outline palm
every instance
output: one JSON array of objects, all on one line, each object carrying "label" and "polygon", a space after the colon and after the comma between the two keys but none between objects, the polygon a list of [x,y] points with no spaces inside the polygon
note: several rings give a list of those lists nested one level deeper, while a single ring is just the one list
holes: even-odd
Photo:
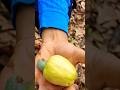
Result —
[{"label": "palm", "polygon": [[[75,66],[78,62],[83,63],[84,63],[84,57],[85,59],[84,55],[84,51],[82,49],[78,48],[67,42],[62,42],[64,43],[59,42],[61,43],[54,43],[56,44],[48,43],[43,43],[42,47],[40,51],[37,55],[36,57],[36,61],[42,58],[46,59],[47,60],[50,56],[55,55],[61,55],[69,59],[71,63],[73,63]],[[42,76],[39,70],[36,68],[36,72],[37,82],[38,80],[40,90],[42,89],[43,90],[74,90],[72,86],[68,88],[62,89],[63,87],[53,85],[46,81]],[[40,77],[41,75],[41,79]]]}]

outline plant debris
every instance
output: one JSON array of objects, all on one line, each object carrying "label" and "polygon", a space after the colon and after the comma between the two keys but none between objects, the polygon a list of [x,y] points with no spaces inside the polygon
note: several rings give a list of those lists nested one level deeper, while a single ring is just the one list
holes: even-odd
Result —
[{"label": "plant debris", "polygon": [[[0,70],[2,70],[2,68],[6,65],[9,60],[9,59],[13,53],[16,42],[16,32],[13,27],[10,20],[10,16],[8,11],[2,3],[1,1],[0,4],[0,53],[1,53],[3,54],[0,54],[0,68],[1,68]],[[76,9],[73,10],[71,16],[69,28],[68,38],[69,42],[76,46],[80,48],[85,49],[85,0],[76,0],[77,6],[76,5]],[[76,83],[78,86],[79,90],[85,90],[85,65],[79,64],[76,66],[78,73],[78,78],[76,82]],[[36,27],[35,28],[35,55],[36,55],[41,47],[42,43],[42,40],[38,31]],[[37,85],[36,87],[38,87]],[[1,51],[2,49],[2,52]]]}]

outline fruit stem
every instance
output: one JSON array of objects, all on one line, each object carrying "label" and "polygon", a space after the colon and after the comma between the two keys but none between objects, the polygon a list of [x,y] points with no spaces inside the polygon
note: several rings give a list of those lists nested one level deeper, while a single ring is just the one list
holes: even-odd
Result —
[{"label": "fruit stem", "polygon": [[43,59],[39,60],[38,59],[37,66],[42,72],[44,70],[46,63],[47,62]]}]

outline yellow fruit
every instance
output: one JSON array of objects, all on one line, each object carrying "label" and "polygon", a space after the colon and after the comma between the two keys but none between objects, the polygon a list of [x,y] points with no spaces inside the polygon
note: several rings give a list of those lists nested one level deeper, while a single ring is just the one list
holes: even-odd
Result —
[{"label": "yellow fruit", "polygon": [[73,84],[74,84],[74,82],[77,77],[77,73],[75,68],[67,59],[62,56],[58,55],[53,55],[55,56],[51,56],[48,60],[46,64],[44,64],[45,66],[43,70],[43,75],[45,78],[47,80],[51,83],[56,85],[63,86],[69,86]]}]

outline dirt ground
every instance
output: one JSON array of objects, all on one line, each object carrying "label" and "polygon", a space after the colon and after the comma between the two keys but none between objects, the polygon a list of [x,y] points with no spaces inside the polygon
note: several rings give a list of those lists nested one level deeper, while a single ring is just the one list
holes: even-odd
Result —
[{"label": "dirt ground", "polygon": [[[120,1],[118,0],[87,0],[86,11],[86,35],[87,39],[88,39],[92,42],[94,46],[98,48],[104,50],[102,51],[108,52],[114,55],[118,58],[120,59]],[[107,88],[105,89],[103,90],[118,90],[120,89]]]},{"label": "dirt ground", "polygon": [[[11,20],[10,15],[8,11],[3,4],[3,3],[0,2],[0,71],[2,70],[5,65],[6,65],[9,60],[9,59],[13,53],[16,42],[16,32],[11,23]],[[85,49],[85,27],[84,29],[85,21],[85,0],[76,0],[77,4],[77,9],[74,9],[72,12],[70,23],[68,36],[69,38],[69,42],[80,48]],[[79,85],[79,89],[77,90],[85,90],[85,65],[78,64],[76,67],[78,72],[78,78],[75,83]],[[37,53],[40,48],[41,42],[41,38],[40,38],[38,30],[35,27],[35,53]]]},{"label": "dirt ground", "polygon": [[89,25],[86,25],[87,29],[86,27],[86,32],[90,33],[88,34],[90,35],[87,35],[90,39],[93,44],[98,48],[102,49],[107,52],[109,52],[113,54],[117,57],[120,58],[120,1],[118,0],[98,0],[100,1],[94,0],[88,0],[87,3],[88,1],[86,12],[87,12],[86,15],[86,23]]},{"label": "dirt ground", "polygon": [[[89,0],[87,1],[86,12],[85,11],[85,0],[76,0],[77,4],[77,8],[72,11],[72,13],[69,27],[69,31],[68,35],[69,37],[69,42],[80,48],[85,49],[85,30],[86,32],[86,37],[90,39],[90,40],[97,48],[102,49],[107,52],[109,52],[113,54],[117,57],[120,58],[120,1],[118,0]],[[0,3],[0,72],[5,65],[6,65],[14,50],[14,49],[16,42],[16,38],[15,40],[16,34],[16,32],[13,27],[10,20],[10,15],[7,10],[1,2]],[[79,89],[77,90],[85,90],[85,65],[78,64],[76,67],[78,71],[78,78],[75,83],[79,85]],[[38,31],[35,27],[35,53],[37,53],[40,48],[41,43],[41,39]],[[85,12],[86,14],[86,21],[87,25],[85,27]],[[116,89],[112,89],[108,88],[104,90],[114,90]]]}]

